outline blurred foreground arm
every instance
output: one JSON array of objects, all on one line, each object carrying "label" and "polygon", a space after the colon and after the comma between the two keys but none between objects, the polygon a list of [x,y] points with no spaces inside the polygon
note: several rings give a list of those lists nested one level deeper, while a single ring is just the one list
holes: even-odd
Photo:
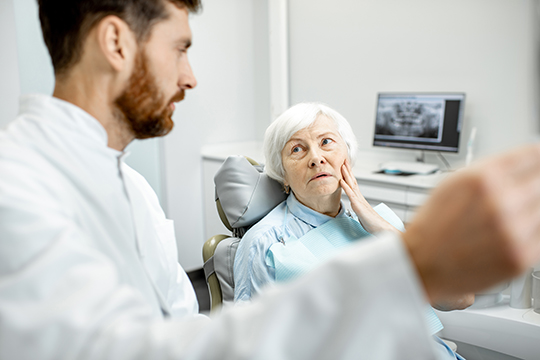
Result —
[{"label": "blurred foreground arm", "polygon": [[536,145],[523,148],[488,160],[454,174],[437,188],[413,220],[403,238],[429,298],[432,303],[480,290],[517,275],[540,259],[540,146]]}]

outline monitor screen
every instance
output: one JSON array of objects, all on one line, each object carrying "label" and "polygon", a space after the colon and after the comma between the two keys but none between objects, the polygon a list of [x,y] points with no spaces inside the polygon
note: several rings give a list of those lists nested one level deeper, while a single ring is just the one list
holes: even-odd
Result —
[{"label": "monitor screen", "polygon": [[379,146],[405,148],[419,150],[458,152],[459,148],[459,139],[461,131],[465,97],[465,93],[380,93],[378,96],[376,116],[376,121],[373,146]]}]

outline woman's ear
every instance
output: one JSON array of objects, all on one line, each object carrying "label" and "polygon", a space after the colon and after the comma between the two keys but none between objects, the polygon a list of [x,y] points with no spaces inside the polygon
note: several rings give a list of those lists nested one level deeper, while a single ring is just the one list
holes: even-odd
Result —
[{"label": "woman's ear", "polygon": [[120,72],[125,71],[128,67],[130,70],[137,50],[137,44],[136,37],[125,21],[114,15],[109,15],[102,19],[96,27],[97,43],[104,57],[108,63],[115,71]]}]

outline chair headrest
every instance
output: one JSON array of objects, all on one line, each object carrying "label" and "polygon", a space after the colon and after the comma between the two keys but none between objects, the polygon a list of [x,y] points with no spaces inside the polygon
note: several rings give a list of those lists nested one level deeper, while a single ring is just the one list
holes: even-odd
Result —
[{"label": "chair headrest", "polygon": [[[263,170],[264,166],[256,163],[252,164],[248,159],[242,156],[230,156],[225,161],[217,172],[214,178],[214,182],[216,187],[216,200],[221,219],[230,230],[253,225],[280,203],[286,199],[286,195],[283,191],[281,184],[268,176]],[[222,213],[219,208],[221,206]]]}]

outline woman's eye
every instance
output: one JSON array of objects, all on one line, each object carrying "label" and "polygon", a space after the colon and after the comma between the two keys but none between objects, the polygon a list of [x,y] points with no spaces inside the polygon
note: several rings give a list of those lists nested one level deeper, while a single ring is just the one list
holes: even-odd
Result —
[{"label": "woman's eye", "polygon": [[301,151],[301,148],[299,146],[295,146],[292,150],[292,153],[297,153]]},{"label": "woman's eye", "polygon": [[328,138],[327,138],[323,140],[322,143],[324,145],[331,144],[329,143],[333,142],[333,140]]}]

